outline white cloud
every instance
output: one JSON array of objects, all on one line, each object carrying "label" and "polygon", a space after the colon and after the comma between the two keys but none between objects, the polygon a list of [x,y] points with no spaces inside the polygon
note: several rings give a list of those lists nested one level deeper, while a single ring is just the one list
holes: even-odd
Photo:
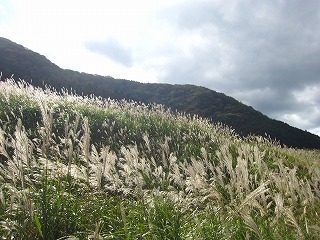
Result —
[{"label": "white cloud", "polygon": [[90,42],[86,43],[86,46],[90,51],[98,53],[103,55],[114,61],[119,63],[125,66],[130,67],[132,64],[132,60],[131,53],[130,49],[125,48],[121,43],[116,40],[112,38],[108,38],[108,39],[102,42]]}]

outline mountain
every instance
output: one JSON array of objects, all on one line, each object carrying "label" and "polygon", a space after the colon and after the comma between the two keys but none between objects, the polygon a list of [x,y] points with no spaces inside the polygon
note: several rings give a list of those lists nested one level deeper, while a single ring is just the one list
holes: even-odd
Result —
[{"label": "mountain", "polygon": [[273,139],[277,139],[280,143],[290,147],[316,149],[320,149],[320,137],[308,132],[291,126],[283,122],[271,119],[249,106],[243,104],[233,98],[204,87],[192,85],[180,85],[145,83],[141,83],[133,81],[83,73],[70,70],[64,70],[51,62],[45,57],[11,41],[4,38],[0,38],[0,71],[3,73],[1,81],[14,75],[15,79],[22,79],[36,86],[43,87],[48,84],[58,90],[62,88],[71,89],[81,94],[88,95],[92,94],[107,98],[122,99],[124,98],[140,102],[149,103],[153,102],[162,104],[174,110],[182,111],[191,114],[196,114],[202,117],[208,118],[215,122],[219,122],[233,127],[238,134],[245,136],[249,134],[260,135],[268,135]]}]

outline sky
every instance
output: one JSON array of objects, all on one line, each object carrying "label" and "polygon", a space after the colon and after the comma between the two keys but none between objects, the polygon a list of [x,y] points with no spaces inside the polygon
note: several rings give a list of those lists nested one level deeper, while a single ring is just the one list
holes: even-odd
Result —
[{"label": "sky", "polygon": [[291,125],[320,135],[320,0],[314,0],[174,0],[10,0],[0,0],[0,35],[43,55],[62,68],[117,78],[146,82],[178,84],[192,84],[206,87],[233,97],[243,103],[251,106],[271,118],[283,121]]}]

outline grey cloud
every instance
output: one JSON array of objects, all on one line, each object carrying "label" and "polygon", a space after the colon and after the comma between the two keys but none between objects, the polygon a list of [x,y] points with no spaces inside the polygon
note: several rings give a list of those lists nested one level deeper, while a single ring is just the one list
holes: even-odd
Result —
[{"label": "grey cloud", "polygon": [[94,52],[98,53],[107,57],[112,60],[125,66],[130,67],[132,64],[132,60],[131,51],[123,46],[117,40],[112,38],[108,38],[108,39],[102,42],[90,42],[85,44],[86,48],[91,51]]},{"label": "grey cloud", "polygon": [[308,127],[311,128],[318,128],[319,131],[320,129],[320,95],[319,96],[320,88],[320,83],[314,85],[308,86],[303,89],[295,94],[296,98],[297,99],[299,103],[303,104],[303,108],[300,108],[300,114],[299,114],[304,120],[308,122]]},{"label": "grey cloud", "polygon": [[[320,30],[319,26],[320,18],[320,1],[316,0],[304,1],[290,0],[284,1],[211,1],[189,2],[168,10],[163,15],[176,29],[177,33],[192,34],[201,34],[203,38],[212,43],[208,46],[206,51],[200,51],[196,48],[192,49],[191,57],[187,57],[181,54],[172,59],[162,72],[162,81],[168,82],[191,83],[206,86],[212,89],[226,93],[254,107],[258,110],[272,117],[280,118],[286,114],[293,114],[304,115],[307,108],[310,119],[310,126],[320,126],[319,116],[313,117],[312,112],[320,111],[320,105],[309,106],[297,100],[293,92],[301,92],[308,86],[312,86],[320,82]],[[313,96],[314,101],[319,101],[317,96]]]}]

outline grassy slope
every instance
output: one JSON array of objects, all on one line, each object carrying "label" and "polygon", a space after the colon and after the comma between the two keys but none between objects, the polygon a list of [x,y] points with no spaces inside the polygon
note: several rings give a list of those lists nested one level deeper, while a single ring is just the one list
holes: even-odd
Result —
[{"label": "grassy slope", "polygon": [[320,233],[318,218],[320,206],[320,152],[282,148],[262,137],[240,138],[229,128],[219,125],[213,125],[204,119],[169,112],[160,105],[140,105],[133,102],[117,101],[83,97],[66,94],[61,95],[49,90],[44,91],[8,80],[0,83],[1,128],[0,133],[0,206],[1,236],[9,238],[13,236],[17,239],[56,239],[68,236],[72,239],[205,239],[317,239]]}]

